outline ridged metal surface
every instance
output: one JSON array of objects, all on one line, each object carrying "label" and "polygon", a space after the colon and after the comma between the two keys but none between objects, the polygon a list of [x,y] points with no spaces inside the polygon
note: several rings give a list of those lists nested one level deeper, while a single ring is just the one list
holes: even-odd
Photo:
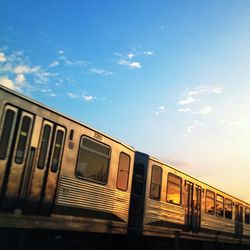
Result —
[{"label": "ridged metal surface", "polygon": [[207,213],[202,212],[201,217],[201,228],[204,228],[212,230],[216,230],[230,233],[234,233],[235,228],[234,220],[224,219],[226,218],[220,218],[214,215],[214,216],[206,214]]},{"label": "ridged metal surface", "polygon": [[243,234],[249,236],[249,241],[250,239],[250,224],[244,224],[243,229]]},{"label": "ridged metal surface", "polygon": [[106,212],[114,214],[119,217],[123,220],[127,222],[128,221],[128,217],[129,203],[130,197],[129,193],[109,188],[105,186],[90,182],[67,177],[63,176],[60,180],[59,187],[58,196],[57,194],[56,204],[64,206],[81,208]]},{"label": "ridged metal surface", "polygon": [[146,224],[159,221],[166,222],[175,223],[183,225],[184,223],[184,218],[185,212],[183,208],[173,205],[167,203],[154,200],[151,199],[147,199],[146,204],[146,215],[144,221],[145,225]]}]

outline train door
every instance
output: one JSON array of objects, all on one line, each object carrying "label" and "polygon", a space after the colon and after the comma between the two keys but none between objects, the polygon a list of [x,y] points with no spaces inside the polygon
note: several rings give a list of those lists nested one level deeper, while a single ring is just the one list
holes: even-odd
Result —
[{"label": "train door", "polygon": [[185,218],[185,231],[199,232],[200,231],[201,217],[201,193],[202,191],[200,186],[196,185],[195,186],[193,182],[186,181],[186,199]]},{"label": "train door", "polygon": [[[29,211],[33,210],[34,212],[41,211],[46,213],[49,212],[54,200],[59,172],[59,169],[62,156],[63,148],[65,137],[65,128],[47,120],[43,120],[35,159],[31,161],[33,166],[32,169],[32,174],[27,179],[28,185],[22,189],[22,198],[27,201]],[[32,153],[32,147],[31,150]]]},{"label": "train door", "polygon": [[130,232],[132,232],[138,234],[142,233],[145,208],[146,183],[147,178],[147,174],[148,162],[149,158],[148,155],[138,152],[136,152],[135,155],[134,169],[132,181],[132,185],[130,201],[129,215],[128,230]]},{"label": "train door", "polygon": [[243,206],[238,204],[235,204],[235,236],[241,238],[243,234]]},{"label": "train door", "polygon": [[194,184],[192,182],[186,181],[186,200],[185,217],[185,231],[191,231],[192,226],[193,222],[192,223],[193,215],[193,206],[194,199],[193,201]]},{"label": "train door", "polygon": [[17,109],[17,108],[10,105],[6,105],[3,111],[0,124],[0,188],[1,192],[0,209],[5,210],[11,209],[14,207],[19,195],[20,187],[22,183],[22,178],[25,167],[27,163],[28,149],[29,149],[34,121],[34,115],[26,111]]},{"label": "train door", "polygon": [[192,232],[194,232],[198,233],[200,231],[201,221],[201,204],[202,190],[200,186],[196,185],[195,188],[194,200],[193,213],[193,217]]},{"label": "train door", "polygon": [[51,206],[54,198],[56,187],[65,135],[65,129],[58,125],[43,119],[27,111],[19,109],[10,105],[5,105],[0,123],[0,209],[10,211],[16,208],[20,208],[27,207],[31,210],[36,210],[42,204],[43,208]]}]

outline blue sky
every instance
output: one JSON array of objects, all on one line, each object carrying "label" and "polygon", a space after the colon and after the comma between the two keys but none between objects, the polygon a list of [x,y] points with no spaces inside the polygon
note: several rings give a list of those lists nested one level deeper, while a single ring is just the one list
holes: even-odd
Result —
[{"label": "blue sky", "polygon": [[116,138],[169,163],[225,191],[250,202],[249,178],[250,174],[250,30],[250,1],[244,1],[146,1],[58,1],[34,1],[0,0],[0,83],[18,91]]}]

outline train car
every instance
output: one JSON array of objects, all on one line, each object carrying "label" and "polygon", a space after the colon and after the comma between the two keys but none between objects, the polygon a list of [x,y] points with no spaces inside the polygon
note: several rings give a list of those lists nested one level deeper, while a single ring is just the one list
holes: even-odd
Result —
[{"label": "train car", "polygon": [[213,241],[236,244],[246,244],[250,245],[250,204],[242,201],[236,198],[198,180],[144,153],[136,152],[131,198],[131,204],[129,220],[129,233],[174,238],[179,238],[206,241]]},{"label": "train car", "polygon": [[128,216],[134,159],[134,149],[104,134],[74,120],[24,96],[0,85],[0,224],[0,228],[31,228],[52,230],[71,230],[123,234],[127,233]]}]

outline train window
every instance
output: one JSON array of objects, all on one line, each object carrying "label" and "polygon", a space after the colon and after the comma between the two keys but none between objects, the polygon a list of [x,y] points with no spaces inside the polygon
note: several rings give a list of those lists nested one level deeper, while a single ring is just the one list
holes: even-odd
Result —
[{"label": "train window", "polygon": [[47,153],[49,146],[49,142],[51,131],[51,125],[50,127],[47,123],[44,127],[43,131],[41,144],[37,167],[41,169],[43,169],[46,161]]},{"label": "train window", "polygon": [[223,217],[224,215],[224,197],[217,194],[216,197],[216,215],[220,217]]},{"label": "train window", "polygon": [[232,219],[232,200],[226,198],[225,201],[225,218],[230,219]]},{"label": "train window", "polygon": [[206,213],[213,215],[214,215],[215,205],[215,196],[214,192],[213,192],[209,190],[207,190],[206,193]]},{"label": "train window", "polygon": [[169,173],[168,176],[167,193],[167,202],[172,203],[178,205],[182,204],[181,203],[182,181],[183,180],[179,177],[173,174]]},{"label": "train window", "polygon": [[74,130],[72,128],[70,131],[69,140],[73,140],[74,134]]},{"label": "train window", "polygon": [[239,209],[239,222],[243,222],[243,208],[240,204]]},{"label": "train window", "polygon": [[82,137],[81,140],[78,156],[78,159],[76,169],[76,175],[77,177],[98,182],[103,184],[107,183],[109,167],[110,157],[110,147],[107,146],[101,143],[85,137]]},{"label": "train window", "polygon": [[121,151],[119,162],[118,168],[117,183],[117,188],[121,190],[126,191],[128,187],[129,172],[130,164],[130,156],[122,152]]},{"label": "train window", "polygon": [[245,222],[246,224],[250,224],[250,208],[248,207],[246,207],[245,210]]},{"label": "train window", "polygon": [[150,194],[150,198],[153,199],[160,200],[161,191],[162,173],[162,168],[154,165],[153,167],[152,165],[152,172],[151,183]]},{"label": "train window", "polygon": [[15,158],[15,162],[18,164],[22,164],[25,154],[26,147],[28,139],[29,132],[31,124],[31,118],[27,116],[24,116],[22,120],[21,128],[18,142],[17,147]]},{"label": "train window", "polygon": [[8,148],[9,148],[10,139],[12,130],[13,123],[15,118],[15,112],[12,110],[9,109],[6,111],[4,123],[2,129],[2,134],[0,140],[0,158],[1,160],[5,160]]},{"label": "train window", "polygon": [[145,186],[144,187],[145,175],[145,168],[143,164],[135,164],[134,167],[133,180],[132,189],[132,193],[136,195],[141,196],[143,195]]},{"label": "train window", "polygon": [[57,130],[55,142],[54,146],[54,150],[52,160],[51,170],[52,172],[56,172],[58,169],[60,159],[62,151],[62,147],[64,136],[64,132],[61,130]]}]

